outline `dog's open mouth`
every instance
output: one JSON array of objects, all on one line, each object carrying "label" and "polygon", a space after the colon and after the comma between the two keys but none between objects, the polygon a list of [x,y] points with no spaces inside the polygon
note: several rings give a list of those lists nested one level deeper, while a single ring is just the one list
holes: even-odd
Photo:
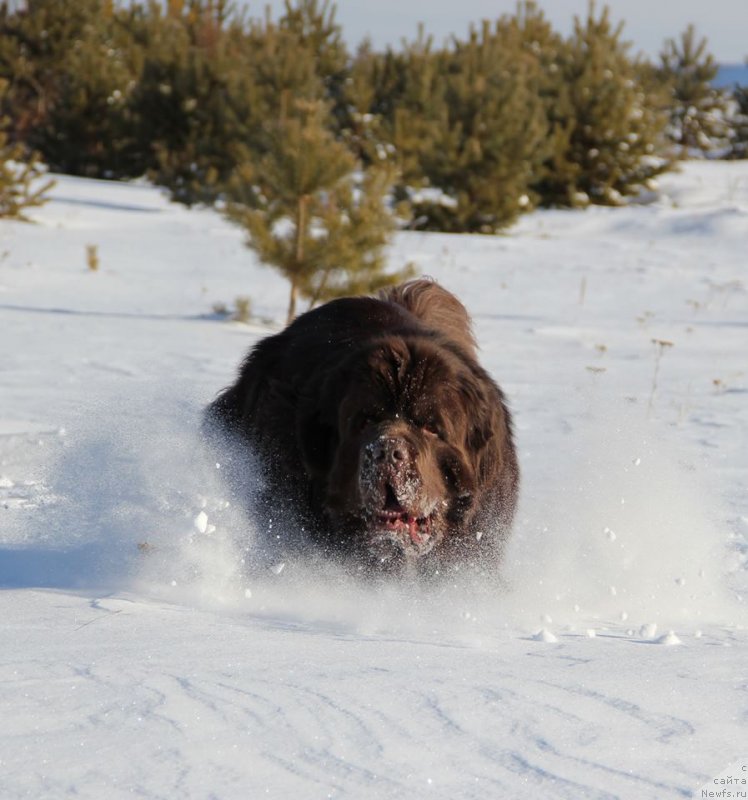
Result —
[{"label": "dog's open mouth", "polygon": [[408,537],[415,546],[423,545],[431,535],[431,528],[432,516],[417,517],[405,511],[387,510],[375,515],[376,527],[380,530],[388,531]]},{"label": "dog's open mouth", "polygon": [[368,545],[369,555],[374,557],[380,565],[390,565],[400,561],[403,557],[407,560],[424,555],[430,551],[434,545],[436,509],[427,514],[415,509],[410,509],[401,504],[393,490],[388,486],[385,493],[384,507],[370,514],[369,519],[369,538]]},{"label": "dog's open mouth", "polygon": [[384,508],[371,514],[371,543],[374,550],[378,551],[386,545],[393,546],[402,551],[422,553],[430,549],[435,511],[425,514],[405,508],[397,498],[395,491],[388,485],[385,492]]},{"label": "dog's open mouth", "polygon": [[436,512],[428,516],[416,516],[406,511],[388,510],[373,514],[369,519],[369,532],[367,537],[366,548],[368,555],[381,570],[396,570],[402,568],[405,564],[414,562],[431,551],[437,541],[435,520]]}]

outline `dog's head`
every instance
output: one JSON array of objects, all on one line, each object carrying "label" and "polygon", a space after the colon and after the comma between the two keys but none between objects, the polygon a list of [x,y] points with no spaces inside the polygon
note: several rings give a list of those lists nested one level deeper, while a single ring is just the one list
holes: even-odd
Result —
[{"label": "dog's head", "polygon": [[317,377],[300,404],[298,436],[306,467],[319,489],[320,502],[328,519],[336,545],[368,562],[385,568],[416,560],[438,547],[445,539],[465,530],[481,491],[501,466],[502,442],[506,425],[500,393],[470,355],[439,337],[391,336],[376,340]]}]

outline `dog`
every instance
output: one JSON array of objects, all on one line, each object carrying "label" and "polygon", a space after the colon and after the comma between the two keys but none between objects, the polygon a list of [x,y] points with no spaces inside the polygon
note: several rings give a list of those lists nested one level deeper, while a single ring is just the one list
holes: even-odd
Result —
[{"label": "dog", "polygon": [[[265,519],[264,528],[292,518],[294,532],[302,532],[301,545],[369,571],[438,574],[470,564],[497,565],[515,513],[520,481],[510,413],[501,390],[479,363],[469,314],[457,298],[431,279],[417,279],[368,297],[338,298],[303,314],[281,332],[261,340],[247,355],[233,384],[221,392],[206,410],[205,424],[214,442],[237,445],[258,463],[264,487],[255,509]],[[236,492],[249,497],[257,474],[240,459],[233,459],[229,478]]]}]

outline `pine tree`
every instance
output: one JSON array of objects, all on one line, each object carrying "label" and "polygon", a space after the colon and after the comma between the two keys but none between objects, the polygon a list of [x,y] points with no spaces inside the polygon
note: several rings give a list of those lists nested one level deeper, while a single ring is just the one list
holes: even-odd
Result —
[{"label": "pine tree", "polygon": [[[432,38],[426,35],[421,25],[417,38],[398,51],[389,48],[383,53],[374,53],[368,43],[360,48],[351,70],[351,77],[346,87],[347,99],[351,112],[345,132],[352,146],[365,163],[376,163],[384,158],[396,164],[399,179],[394,189],[398,202],[410,206],[411,216],[410,228],[429,227],[432,221],[430,214],[434,200],[454,206],[454,200],[440,189],[434,189],[424,163],[428,155],[448,133],[448,122],[441,74]],[[425,210],[409,203],[413,199],[428,199]]]},{"label": "pine tree", "polygon": [[574,185],[579,175],[581,167],[570,158],[570,144],[574,126],[574,115],[570,87],[564,71],[564,65],[568,60],[569,44],[552,26],[535,2],[521,2],[514,16],[506,18],[505,22],[518,44],[519,58],[533,65],[534,85],[544,108],[547,127],[547,138],[543,163],[534,167],[530,183],[535,203],[547,204],[554,193],[554,187],[560,185]]},{"label": "pine tree", "polygon": [[33,139],[52,169],[59,172],[90,177],[114,179],[137,177],[144,173],[149,163],[148,150],[138,141],[131,100],[142,63],[142,53],[129,36],[124,24],[132,9],[114,10],[110,2],[102,2],[96,16],[86,23],[64,56],[64,66],[57,82],[55,99],[44,122]]},{"label": "pine tree", "polygon": [[736,86],[733,92],[735,107],[732,118],[732,132],[733,136],[729,153],[729,158],[736,159],[743,159],[748,158],[748,86]]},{"label": "pine tree", "polygon": [[8,104],[13,121],[13,137],[40,151],[51,168],[57,171],[96,177],[124,177],[141,174],[144,168],[134,136],[127,101],[137,73],[137,53],[120,24],[120,18],[130,12],[115,11],[112,0],[31,0],[10,12],[6,2],[0,9],[0,75],[10,81]]},{"label": "pine tree", "polygon": [[[294,41],[296,50],[300,49],[313,56],[314,72],[321,88],[320,97],[331,104],[332,114],[337,127],[341,124],[345,117],[344,98],[344,88],[349,74],[348,53],[343,39],[342,28],[335,22],[336,6],[331,0],[285,0],[285,11],[277,24],[280,31],[291,35]],[[340,130],[336,127],[336,134]]]},{"label": "pine tree", "polygon": [[279,270],[290,283],[288,321],[295,317],[299,297],[307,297],[313,304],[331,297],[374,289],[400,279],[403,275],[384,274],[383,250],[395,223],[384,203],[391,179],[387,172],[371,169],[357,186],[356,161],[344,145],[336,140],[331,132],[328,108],[320,101],[296,100],[269,130],[268,150],[259,163],[248,161],[239,166],[229,189],[231,199],[226,210],[227,216],[246,230],[248,246],[255,251],[261,260]]},{"label": "pine tree", "polygon": [[262,112],[251,67],[248,23],[228,3],[217,0],[170,0],[165,9],[153,1],[130,20],[131,34],[145,54],[140,78],[132,94],[132,110],[136,120],[138,141],[149,151],[149,178],[170,190],[173,199],[184,204],[213,203],[237,163],[237,144],[251,139]]},{"label": "pine tree", "polygon": [[698,39],[693,25],[689,25],[678,40],[668,39],[660,56],[661,64],[659,70],[660,79],[670,88],[670,124],[669,135],[679,148],[682,157],[696,150],[703,153],[725,145],[728,132],[727,119],[727,98],[722,91],[713,87],[712,83],[718,72],[718,66],[713,57],[708,51],[706,38]]},{"label": "pine tree", "polygon": [[[44,179],[44,171],[37,154],[28,155],[21,143],[11,143],[7,131],[9,124],[8,116],[0,116],[0,218],[9,218],[24,219],[24,209],[42,205],[46,200],[45,194],[54,185],[54,181]],[[7,94],[7,82],[0,79],[0,108]]]},{"label": "pine tree", "polygon": [[57,102],[59,80],[64,72],[64,59],[84,29],[99,13],[103,4],[102,0],[29,0],[23,3],[12,3],[5,0],[0,4],[0,77],[8,80],[7,106],[12,109],[12,137],[26,141],[44,122],[49,109]]},{"label": "pine tree", "polygon": [[393,82],[397,80],[392,69],[393,53],[389,49],[383,54],[375,52],[369,40],[364,40],[359,46],[350,66],[342,91],[340,133],[353,153],[365,164],[375,163],[393,154],[394,149],[388,138],[383,101],[392,100],[395,95]]},{"label": "pine tree", "polygon": [[637,80],[637,63],[628,56],[629,45],[621,40],[623,24],[613,26],[607,6],[597,18],[593,2],[585,19],[576,18],[574,31],[562,53],[559,78],[563,84],[554,113],[557,132],[556,151],[548,162],[541,183],[535,186],[547,205],[618,204],[624,196],[637,194],[648,185],[649,180],[668,167],[662,135],[665,119],[653,105],[643,87]]},{"label": "pine tree", "polygon": [[381,57],[364,50],[353,65],[351,86],[358,115],[368,124],[360,127],[357,141],[365,143],[370,159],[373,145],[376,153],[393,153],[402,177],[398,195],[409,198],[413,211],[413,227],[438,230],[493,232],[532,205],[530,177],[542,162],[546,151],[547,125],[538,90],[539,65],[522,57],[517,39],[505,18],[492,27],[487,22],[464,42],[455,40],[450,47],[437,50],[421,28],[418,38],[397,53],[390,50]]},{"label": "pine tree", "polygon": [[258,160],[266,150],[266,128],[279,118],[281,97],[336,100],[346,77],[347,55],[339,26],[334,21],[334,7],[326,0],[286,0],[285,13],[276,23],[268,16],[252,21],[225,0],[170,0],[165,11],[152,1],[135,32],[146,53],[142,76],[134,93],[134,109],[139,122],[139,140],[150,143],[156,163],[149,175],[157,182],[170,188],[173,199],[188,205],[215,202],[234,169],[251,151]]},{"label": "pine tree", "polygon": [[485,21],[479,32],[474,28],[466,42],[455,42],[454,49],[444,55],[443,68],[448,127],[447,137],[439,141],[424,162],[427,174],[433,183],[455,198],[456,206],[452,209],[441,204],[436,218],[439,228],[490,233],[512,221],[522,212],[532,206],[531,180],[544,160],[547,151],[548,127],[540,92],[540,71],[536,62],[523,58],[522,44],[510,19],[505,17],[491,25]]},{"label": "pine tree", "polygon": [[[416,41],[406,44],[401,53],[385,62],[384,78],[395,78],[398,84],[397,93],[384,107],[387,111],[387,137],[392,144],[402,181],[399,196],[410,200],[414,195],[412,190],[432,189],[436,182],[427,165],[433,151],[452,153],[457,149],[457,142],[451,138],[448,110],[446,104],[444,78],[438,52],[433,51],[433,39],[425,34],[421,26]],[[416,197],[434,195],[438,202],[444,202],[453,207],[456,201],[437,185],[435,192],[416,192]],[[430,216],[427,209],[418,207],[417,202],[413,207],[416,227],[430,223]],[[387,91],[386,82],[383,89]]]}]

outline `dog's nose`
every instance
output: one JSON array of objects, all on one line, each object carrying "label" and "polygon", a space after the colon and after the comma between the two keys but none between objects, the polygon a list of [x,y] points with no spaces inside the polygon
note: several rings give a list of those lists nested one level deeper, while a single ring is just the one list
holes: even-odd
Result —
[{"label": "dog's nose", "polygon": [[390,465],[397,468],[402,467],[404,463],[408,461],[408,451],[407,444],[402,438],[382,436],[369,445],[367,452],[371,460],[375,463],[381,465]]}]

